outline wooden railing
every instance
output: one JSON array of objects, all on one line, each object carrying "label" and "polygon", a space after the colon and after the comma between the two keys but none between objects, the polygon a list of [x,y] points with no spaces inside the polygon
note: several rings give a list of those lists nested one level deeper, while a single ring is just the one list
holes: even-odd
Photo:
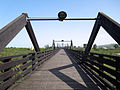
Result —
[{"label": "wooden railing", "polygon": [[66,52],[69,53],[72,58],[74,58],[75,61],[85,69],[86,69],[96,77],[103,83],[104,83],[105,86],[111,88],[109,89],[114,89],[116,88],[118,90],[120,89],[120,57],[118,56],[114,56],[102,54],[94,53],[86,53],[83,51],[74,50],[66,49]]},{"label": "wooden railing", "polygon": [[9,88],[10,87],[23,79],[33,71],[45,61],[51,57],[58,52],[58,49],[54,49],[56,50],[50,50],[37,52],[24,54],[18,55],[8,56],[4,57],[0,57],[0,90],[5,90]]}]

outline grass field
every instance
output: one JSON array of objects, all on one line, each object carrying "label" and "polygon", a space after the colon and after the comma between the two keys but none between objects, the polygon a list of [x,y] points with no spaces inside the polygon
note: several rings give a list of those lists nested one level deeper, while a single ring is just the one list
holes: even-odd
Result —
[{"label": "grass field", "polygon": [[[1,52],[0,53],[0,57],[5,56],[15,55],[20,54],[28,53],[35,52],[34,50],[31,50],[27,48],[6,48]],[[95,49],[97,50],[92,49],[90,52],[92,52],[104,54],[118,56],[120,56],[120,48],[116,49]],[[40,48],[40,50],[46,50],[46,48]],[[78,49],[83,51],[85,50],[83,49]]]},{"label": "grass field", "polygon": [[[28,53],[35,52],[34,50],[31,50],[27,48],[6,48],[1,52],[0,53],[0,57],[5,56],[15,55],[20,54]],[[47,50],[44,48],[40,48],[40,50]]]},{"label": "grass field", "polygon": [[[100,49],[91,49],[90,53],[91,52],[103,54],[112,55],[116,56],[120,56],[120,48],[114,49],[104,49],[98,48]],[[84,51],[86,49],[80,49],[76,48],[76,50],[80,50]]]},{"label": "grass field", "polygon": [[120,56],[120,48],[116,49],[95,49],[97,50],[92,49],[91,52],[99,53],[104,54],[117,56]]}]

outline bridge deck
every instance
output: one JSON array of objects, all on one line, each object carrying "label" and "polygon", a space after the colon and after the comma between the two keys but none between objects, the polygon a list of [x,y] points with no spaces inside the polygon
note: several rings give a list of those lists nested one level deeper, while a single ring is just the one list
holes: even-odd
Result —
[{"label": "bridge deck", "polygon": [[81,67],[78,66],[74,61],[70,59],[64,50],[62,50],[64,49],[60,50],[57,54],[47,61],[38,69],[34,72],[28,77],[26,79],[16,86],[15,86],[13,90],[39,90],[48,89],[52,90],[57,89],[67,89],[71,90],[72,89],[89,90],[99,90],[99,89],[95,83],[91,80]]}]

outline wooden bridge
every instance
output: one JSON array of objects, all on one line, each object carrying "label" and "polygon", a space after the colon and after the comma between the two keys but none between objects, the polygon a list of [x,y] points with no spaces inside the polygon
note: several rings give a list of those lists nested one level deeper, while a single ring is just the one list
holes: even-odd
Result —
[{"label": "wooden bridge", "polygon": [[50,90],[63,89],[81,89],[79,90],[83,89],[87,90],[88,89],[95,90],[99,90],[97,86],[98,85],[94,83],[87,75],[81,67],[77,65],[75,61],[69,57],[63,49],[61,50],[55,55],[47,61],[39,68],[34,72],[25,80],[14,88],[13,90],[27,90],[25,89],[32,90],[39,90],[46,89]]},{"label": "wooden bridge", "polygon": [[[27,14],[24,13],[16,19],[9,24],[4,27],[0,30],[0,51],[2,51],[5,47],[17,34],[21,29],[25,26],[32,42],[36,52],[18,55],[8,56],[4,57],[0,57],[0,90],[5,90],[9,89],[14,90],[38,90],[47,89],[54,90],[59,89],[63,89],[92,90],[120,90],[120,57],[102,54],[95,53],[91,53],[90,50],[94,41],[99,30],[100,26],[102,26],[115,41],[119,44],[120,44],[120,24],[116,22],[109,17],[103,13],[99,13],[97,17],[93,20],[96,20],[95,24],[86,48],[85,51],[74,50],[73,45],[71,40],[71,44],[70,48],[60,49],[55,47],[55,43],[53,41],[53,48],[52,50],[40,51],[40,49],[35,36],[34,32],[30,23],[30,19]],[[63,17],[61,21],[66,20],[81,20],[83,19],[68,19]],[[59,20],[59,18],[55,19],[48,19],[51,20]],[[84,19],[84,20],[88,20],[89,19]]]}]

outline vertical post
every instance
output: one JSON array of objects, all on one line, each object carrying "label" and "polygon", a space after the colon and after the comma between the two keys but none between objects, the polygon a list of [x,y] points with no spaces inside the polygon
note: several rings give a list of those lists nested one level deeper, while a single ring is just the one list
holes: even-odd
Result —
[{"label": "vertical post", "polygon": [[[103,55],[99,55],[100,61],[99,59],[99,64],[102,65],[102,67],[99,67],[99,69],[101,72],[105,72],[103,70],[103,57],[104,59]],[[104,75],[100,75],[98,76],[102,76]]]},{"label": "vertical post", "polygon": [[73,49],[73,43],[71,39],[71,42],[70,49]]},{"label": "vertical post", "polygon": [[[27,24],[25,26],[29,36],[32,42],[36,52],[40,51],[39,44],[38,46],[37,40],[34,33],[32,26],[30,22],[31,21],[27,21]],[[28,17],[29,16],[25,13],[22,14],[24,14]]]},{"label": "vertical post", "polygon": [[[116,58],[116,72],[120,72],[120,62],[119,58]],[[119,78],[120,78],[119,74],[116,74],[116,81],[119,82]],[[119,90],[119,85],[120,84],[116,83],[116,90]]]},{"label": "vertical post", "polygon": [[58,43],[57,44],[57,48],[59,48]]},{"label": "vertical post", "polygon": [[[24,55],[23,58],[26,58],[27,56],[28,55]],[[25,65],[27,62],[27,61],[21,64]],[[25,68],[21,71],[23,71],[27,68]]]},{"label": "vertical post", "polygon": [[62,44],[62,49],[63,47],[63,42]]},{"label": "vertical post", "polygon": [[52,48],[54,51],[55,47],[55,41],[53,40]]},{"label": "vertical post", "polygon": [[32,56],[33,57],[34,57],[32,60],[32,71],[34,71],[36,67],[35,66],[36,62],[34,62],[36,58],[37,57],[35,57],[37,53],[33,53]]},{"label": "vertical post", "polygon": [[[8,59],[6,59],[2,62],[6,63],[10,61],[12,59],[10,58]],[[5,69],[4,72],[6,72],[10,70],[12,68],[7,68],[9,69]],[[10,78],[12,77],[10,77],[4,80],[2,81],[6,81]]]},{"label": "vertical post", "polygon": [[69,47],[68,42],[67,44],[67,50]]},{"label": "vertical post", "polygon": [[[10,58],[8,59],[6,59],[2,62],[6,63],[10,61],[12,59]],[[6,69],[4,70],[5,72],[9,70],[11,68]]]}]

